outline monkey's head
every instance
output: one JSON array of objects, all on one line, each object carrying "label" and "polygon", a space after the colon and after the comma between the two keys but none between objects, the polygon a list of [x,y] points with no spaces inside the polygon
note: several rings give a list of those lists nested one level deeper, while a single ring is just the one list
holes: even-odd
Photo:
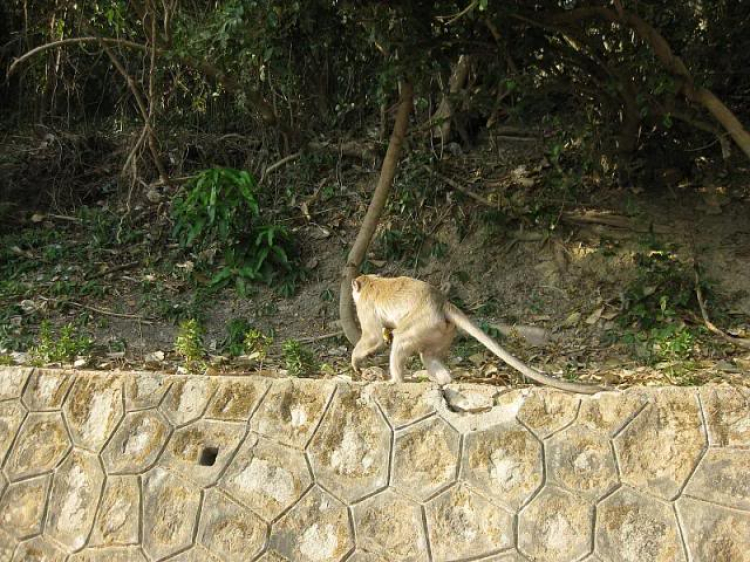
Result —
[{"label": "monkey's head", "polygon": [[360,275],[352,281],[352,294],[355,304],[358,303],[360,297],[363,292],[372,284],[373,280],[380,276],[374,275]]}]

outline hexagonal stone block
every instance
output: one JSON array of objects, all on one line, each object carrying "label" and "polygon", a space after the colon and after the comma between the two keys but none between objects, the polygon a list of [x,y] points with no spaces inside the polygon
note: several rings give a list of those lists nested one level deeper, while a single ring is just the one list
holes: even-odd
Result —
[{"label": "hexagonal stone block", "polygon": [[0,400],[14,399],[20,397],[24,386],[28,377],[34,369],[29,368],[11,367],[9,368],[0,368]]},{"label": "hexagonal stone block", "polygon": [[204,417],[211,419],[217,419],[227,421],[247,421],[255,410],[271,384],[270,380],[255,378],[246,378],[226,381],[222,381],[217,392],[211,401]]},{"label": "hexagonal stone block", "polygon": [[478,488],[516,510],[527,501],[541,485],[543,480],[542,446],[535,436],[520,424],[514,422],[496,426],[492,428],[467,435],[462,466],[462,476]]},{"label": "hexagonal stone block", "polygon": [[4,562],[8,562],[12,559],[14,551],[17,545],[16,541],[11,535],[7,533],[0,527],[0,561]]},{"label": "hexagonal stone block", "polygon": [[457,473],[460,438],[458,433],[441,418],[434,417],[418,423],[396,433],[394,445],[394,457],[392,485],[400,492],[419,501],[424,501],[454,481],[457,477]]},{"label": "hexagonal stone block", "polygon": [[457,413],[472,413],[476,414],[488,412],[495,406],[495,399],[499,393],[496,387],[486,385],[453,383],[443,387],[442,397],[445,401],[448,410]]},{"label": "hexagonal stone block", "polygon": [[394,428],[400,428],[423,419],[435,412],[435,404],[441,400],[439,389],[433,385],[421,383],[407,383],[396,385],[384,383],[369,385],[365,391],[373,396],[380,406]]},{"label": "hexagonal stone block", "polygon": [[[289,562],[289,560],[277,553],[273,551],[267,551],[257,562]],[[351,558],[346,562],[351,562],[352,560]]]},{"label": "hexagonal stone block", "polygon": [[216,389],[217,383],[213,378],[193,376],[189,377],[176,378],[173,382],[165,399],[159,408],[174,426],[181,426],[191,422],[201,417]]},{"label": "hexagonal stone block", "polygon": [[109,476],[105,488],[95,522],[90,542],[90,546],[112,546],[137,544],[139,540],[140,517],[141,509],[140,488],[137,476]]},{"label": "hexagonal stone block", "polygon": [[312,478],[303,452],[277,444],[272,441],[251,434],[246,438],[222,479],[221,484],[232,496],[252,509],[267,521],[272,521],[299,499],[312,483]]},{"label": "hexagonal stone block", "polygon": [[[354,506],[354,517],[358,547],[373,555],[377,555],[394,562],[416,562],[428,559],[428,548],[419,505],[398,495],[389,489]],[[366,559],[361,554],[359,558]]]},{"label": "hexagonal stone block", "polygon": [[125,398],[125,407],[126,411],[133,411],[153,408],[157,407],[171,385],[172,379],[165,375],[159,373],[143,372],[137,372],[125,378],[124,382]]},{"label": "hexagonal stone block", "polygon": [[619,481],[613,450],[609,440],[605,435],[576,424],[555,435],[549,440],[547,448],[547,467],[550,480],[557,483],[574,492],[582,494],[591,499],[599,499],[615,487]]},{"label": "hexagonal stone block", "polygon": [[690,480],[685,490],[685,494],[697,498],[736,508],[750,511],[750,479],[747,472],[750,465],[750,450],[732,449],[709,449],[696,471]]},{"label": "hexagonal stone block", "polygon": [[215,489],[207,490],[201,515],[201,519],[198,533],[198,541],[210,551],[226,562],[240,562],[252,559],[262,551],[265,545],[267,533],[267,526],[258,516],[231,500],[223,493]]},{"label": "hexagonal stone block", "polygon": [[391,434],[389,427],[373,401],[365,398],[357,390],[342,387],[336,395],[309,447],[309,455],[315,477],[324,487],[349,503],[353,502],[387,485]]},{"label": "hexagonal stone block", "polygon": [[80,450],[74,449],[55,474],[51,491],[45,533],[71,550],[77,550],[85,545],[94,521],[104,479],[104,475],[96,455]]},{"label": "hexagonal stone block", "polygon": [[683,497],[676,503],[691,560],[711,562],[715,561],[750,562],[750,513],[735,510],[718,506],[689,498]]},{"label": "hexagonal stone block", "polygon": [[162,468],[158,467],[153,469],[144,477],[143,486],[144,517],[143,528],[143,549],[153,559],[161,559],[187,548],[191,543],[196,526],[201,494],[198,489]]},{"label": "hexagonal stone block", "polygon": [[625,562],[677,562],[685,559],[675,516],[670,505],[628,488],[621,488],[600,503],[597,508],[595,531],[596,553],[605,560],[621,560]]},{"label": "hexagonal stone block", "polygon": [[66,558],[67,554],[45,537],[40,536],[24,542],[19,545],[11,562],[64,562]]},{"label": "hexagonal stone block", "polygon": [[150,468],[155,462],[162,450],[168,438],[171,429],[166,419],[158,411],[140,411],[127,414],[102,454],[102,459],[109,474],[140,473]]},{"label": "hexagonal stone block", "polygon": [[465,485],[458,485],[444,492],[429,502],[425,508],[430,542],[433,557],[436,562],[477,557],[514,546],[513,518],[510,513],[484,499]]},{"label": "hexagonal stone block", "polygon": [[540,439],[544,439],[550,435],[572,423],[575,419],[578,412],[580,400],[575,394],[541,388],[534,391],[523,403],[517,415],[518,419],[535,433]]},{"label": "hexagonal stone block", "polygon": [[614,442],[619,461],[622,482],[647,490],[653,494],[668,500],[675,498],[694,469],[707,444],[702,424],[697,398],[693,392],[682,390],[662,389],[650,404],[616,437]]},{"label": "hexagonal stone block", "polygon": [[0,528],[19,540],[40,533],[51,477],[47,475],[23,481],[9,485],[0,502]]},{"label": "hexagonal stone block", "polygon": [[67,562],[147,562],[147,559],[139,547],[123,547],[115,548],[111,547],[109,548],[94,549],[89,548],[72,555]]},{"label": "hexagonal stone block", "polygon": [[42,369],[36,369],[32,374],[22,399],[27,408],[32,411],[48,411],[60,409],[74,379],[74,375],[70,372],[56,370],[50,371]]},{"label": "hexagonal stone block", "polygon": [[603,393],[593,396],[587,396],[583,398],[578,416],[577,423],[590,429],[612,436],[621,430],[648,402],[648,398],[645,393],[630,390],[623,393]]},{"label": "hexagonal stone block", "polygon": [[122,396],[122,385],[119,377],[107,376],[80,376],[74,383],[63,409],[74,444],[79,447],[98,453],[109,438],[122,417],[123,413]]},{"label": "hexagonal stone block", "polygon": [[317,486],[311,489],[300,502],[295,505],[287,514],[274,525],[269,543],[269,547],[288,559],[297,562],[336,562],[341,560],[355,547],[346,507],[332,496]]},{"label": "hexagonal stone block", "polygon": [[246,426],[242,424],[204,420],[200,420],[175,431],[172,436],[161,459],[160,463],[186,478],[193,481],[202,487],[214,484],[237,448],[246,431]]},{"label": "hexagonal stone block", "polygon": [[204,547],[200,545],[196,545],[191,548],[165,560],[169,562],[223,562],[211,553]]},{"label": "hexagonal stone block", "polygon": [[546,486],[543,491],[530,502],[519,514],[519,550],[535,561],[572,562],[591,551],[593,532],[593,504],[565,490],[552,486]]},{"label": "hexagonal stone block", "polygon": [[15,443],[8,457],[5,468],[7,476],[12,481],[47,472],[55,468],[65,456],[71,447],[70,441],[60,413],[33,413],[28,415],[23,423]]},{"label": "hexagonal stone block", "polygon": [[750,401],[747,396],[742,394],[739,389],[727,386],[709,386],[701,388],[699,392],[708,426],[709,440],[712,446],[750,447],[750,423],[748,423],[748,411],[750,411]]},{"label": "hexagonal stone block", "polygon": [[0,402],[0,465],[1,465],[15,437],[17,432],[23,421],[26,414],[25,408],[17,401]]},{"label": "hexagonal stone block", "polygon": [[363,551],[355,551],[351,557],[347,559],[347,562],[388,562],[388,559],[378,555]]},{"label": "hexagonal stone block", "polygon": [[284,444],[303,450],[311,438],[318,425],[335,387],[331,384],[320,381],[284,380],[274,382],[265,398],[251,420],[251,430]]},{"label": "hexagonal stone block", "polygon": [[514,551],[509,551],[486,558],[481,559],[481,562],[526,562],[528,559],[522,556],[518,553]]}]

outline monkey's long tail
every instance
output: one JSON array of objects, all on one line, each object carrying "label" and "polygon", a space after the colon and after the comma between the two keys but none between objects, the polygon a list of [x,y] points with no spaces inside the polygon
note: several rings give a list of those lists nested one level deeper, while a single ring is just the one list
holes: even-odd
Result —
[{"label": "monkey's long tail", "polygon": [[447,318],[459,328],[476,339],[506,363],[517,370],[525,376],[536,381],[562,390],[587,394],[594,394],[606,389],[599,386],[562,381],[544,374],[530,367],[509,353],[475,324],[465,314],[452,304],[447,303],[444,310]]}]

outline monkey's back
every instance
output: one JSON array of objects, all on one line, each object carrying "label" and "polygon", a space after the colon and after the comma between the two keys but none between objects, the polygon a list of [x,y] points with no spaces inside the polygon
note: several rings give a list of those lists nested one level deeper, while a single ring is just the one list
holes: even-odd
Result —
[{"label": "monkey's back", "polygon": [[378,315],[387,327],[402,325],[404,321],[417,320],[416,316],[428,316],[435,320],[440,320],[444,318],[443,308],[446,302],[446,297],[438,290],[428,283],[405,276],[393,277],[382,277],[375,275],[363,275],[358,278],[362,283],[361,293],[366,302],[374,303]]}]

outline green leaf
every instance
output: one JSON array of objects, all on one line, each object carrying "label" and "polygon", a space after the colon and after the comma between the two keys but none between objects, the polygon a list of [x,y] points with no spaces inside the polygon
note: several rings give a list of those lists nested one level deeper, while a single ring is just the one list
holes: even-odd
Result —
[{"label": "green leaf", "polygon": [[212,285],[216,285],[225,281],[229,279],[232,275],[232,269],[228,267],[225,267],[212,277],[210,284]]}]

